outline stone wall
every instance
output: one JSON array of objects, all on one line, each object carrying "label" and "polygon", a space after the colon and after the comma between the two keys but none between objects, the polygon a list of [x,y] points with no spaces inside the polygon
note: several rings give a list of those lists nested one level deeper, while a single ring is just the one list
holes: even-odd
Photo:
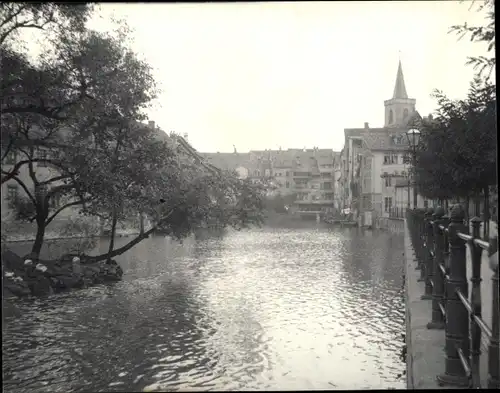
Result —
[{"label": "stone wall", "polygon": [[[86,237],[91,236],[98,236],[103,235],[102,230],[98,222],[90,220],[80,219],[63,218],[57,219],[50,223],[46,230],[45,236],[45,240],[65,239]],[[2,241],[10,242],[23,241],[34,241],[36,233],[36,224],[32,223],[16,221],[7,221],[2,223]],[[123,225],[118,225],[116,232],[118,236],[125,236],[139,233],[139,227],[138,223],[132,221]]]}]

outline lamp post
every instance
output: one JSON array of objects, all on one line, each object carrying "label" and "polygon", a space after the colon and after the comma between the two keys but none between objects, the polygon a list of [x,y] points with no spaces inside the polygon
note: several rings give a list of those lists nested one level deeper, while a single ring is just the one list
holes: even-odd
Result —
[{"label": "lamp post", "polygon": [[[415,175],[416,161],[416,148],[418,145],[420,137],[420,131],[414,128],[409,130],[406,134],[408,140],[412,155],[413,180],[413,208],[416,209],[417,207],[417,192]],[[408,204],[409,207],[409,201]],[[410,186],[410,181],[409,184]]]}]

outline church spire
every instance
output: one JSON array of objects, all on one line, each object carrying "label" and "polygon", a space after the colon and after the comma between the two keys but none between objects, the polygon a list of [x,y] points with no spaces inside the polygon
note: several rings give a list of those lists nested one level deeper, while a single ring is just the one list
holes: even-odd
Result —
[{"label": "church spire", "polygon": [[407,99],[408,97],[405,85],[403,73],[402,68],[401,61],[399,61],[399,62],[396,81],[394,90],[393,99]]}]

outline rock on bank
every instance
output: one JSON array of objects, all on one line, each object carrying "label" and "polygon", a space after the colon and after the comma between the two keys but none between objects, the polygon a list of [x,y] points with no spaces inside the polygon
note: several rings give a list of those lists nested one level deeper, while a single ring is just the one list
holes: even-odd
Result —
[{"label": "rock on bank", "polygon": [[73,289],[79,289],[102,283],[122,280],[123,270],[113,259],[108,264],[106,261],[90,263],[89,259],[84,255],[66,255],[55,261],[48,261],[31,259],[29,255],[22,258],[8,249],[1,254],[2,265],[3,293],[5,298],[13,297],[44,296]]}]

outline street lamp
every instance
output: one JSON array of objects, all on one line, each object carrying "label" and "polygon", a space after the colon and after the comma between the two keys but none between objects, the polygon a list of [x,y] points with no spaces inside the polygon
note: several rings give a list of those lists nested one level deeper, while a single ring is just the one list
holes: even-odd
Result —
[{"label": "street lamp", "polygon": [[[415,175],[416,161],[416,148],[418,145],[420,137],[420,131],[414,128],[409,130],[406,134],[411,151],[412,155],[413,179],[414,179],[413,184],[413,208],[416,209],[417,207],[417,191]],[[410,181],[408,186],[410,188]]]}]

